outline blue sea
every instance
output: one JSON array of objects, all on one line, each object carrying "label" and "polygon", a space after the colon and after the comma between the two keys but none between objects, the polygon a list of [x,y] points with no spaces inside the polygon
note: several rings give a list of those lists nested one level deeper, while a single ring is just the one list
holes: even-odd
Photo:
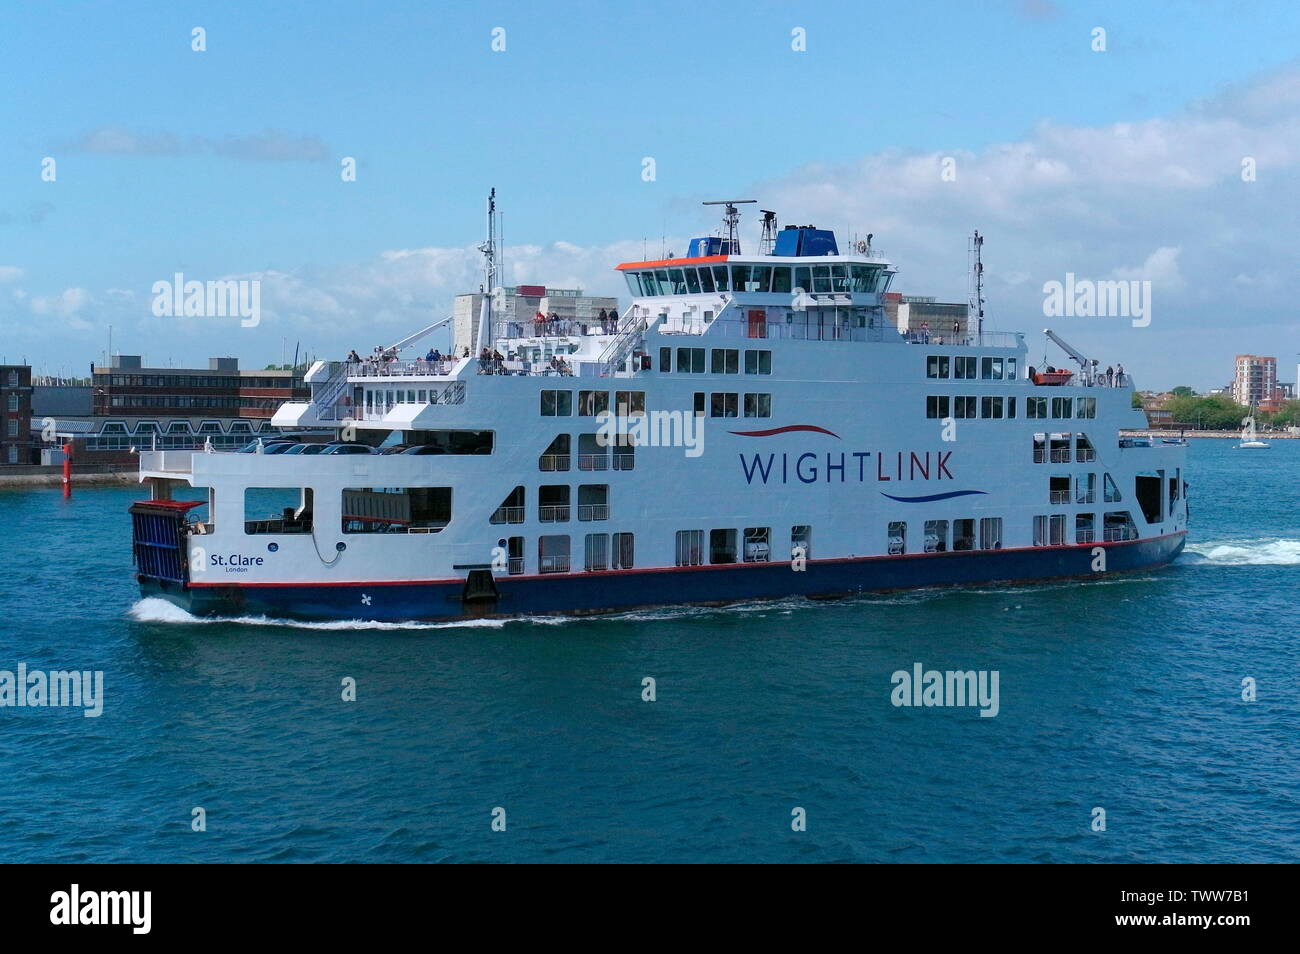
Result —
[{"label": "blue sea", "polygon": [[[1240,451],[1208,438],[1190,446],[1191,532],[1187,553],[1167,569],[1093,581],[926,591],[825,602],[793,601],[715,609],[667,609],[599,619],[507,621],[469,625],[289,624],[261,618],[197,622],[164,602],[140,599],[132,581],[128,508],[140,488],[80,489],[66,502],[57,488],[0,492],[4,571],[0,576],[0,668],[103,670],[104,714],[86,719],[78,709],[0,708],[0,849],[6,862],[708,862],[1300,862],[1300,508],[1297,504],[1300,441],[1277,441],[1269,451]],[[891,674],[913,668],[997,670],[1001,709],[986,719],[974,708],[894,707]],[[344,678],[356,679],[356,702],[342,701]],[[655,702],[642,701],[644,677],[655,679]],[[1242,701],[1244,678],[1255,680],[1257,700]],[[194,809],[202,807],[207,830],[193,831]],[[1092,830],[1095,808],[1105,810],[1105,831]],[[800,808],[807,830],[791,829]]]}]

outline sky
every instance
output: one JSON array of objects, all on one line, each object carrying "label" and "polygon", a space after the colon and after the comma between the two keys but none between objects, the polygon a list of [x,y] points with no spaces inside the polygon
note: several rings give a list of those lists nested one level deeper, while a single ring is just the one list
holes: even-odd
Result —
[{"label": "sky", "polygon": [[[1293,282],[1300,269],[1300,5],[1285,2],[1071,3],[1061,0],[954,2],[477,3],[227,2],[217,3],[56,2],[10,6],[0,40],[0,362],[27,361],[41,374],[83,375],[112,348],[158,366],[197,367],[220,353],[257,368],[299,353],[332,357],[390,342],[449,314],[453,295],[478,288],[486,192],[495,186],[503,214],[507,280],[628,296],[613,264],[676,251],[719,224],[706,199],[753,198],[788,222],[867,234],[900,268],[895,291],[966,301],[968,233],[985,234],[988,330],[1026,331],[1032,359],[1065,363],[1040,334],[1048,326],[1105,365],[1122,360],[1141,388],[1222,387],[1238,352],[1277,355],[1281,380],[1294,381],[1300,333]],[[261,321],[246,328],[237,317],[156,317],[152,287],[179,272],[187,279],[260,281]],[[1150,324],[1136,328],[1128,318],[1044,317],[1044,283],[1077,279],[1151,281]],[[741,226],[753,248],[755,215]]]}]

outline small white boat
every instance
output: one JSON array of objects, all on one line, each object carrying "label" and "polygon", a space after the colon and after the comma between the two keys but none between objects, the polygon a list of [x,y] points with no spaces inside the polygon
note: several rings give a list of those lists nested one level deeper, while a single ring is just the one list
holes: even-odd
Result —
[{"label": "small white boat", "polygon": [[1268,442],[1262,441],[1257,438],[1255,419],[1252,415],[1242,419],[1243,428],[1241,435],[1241,442],[1234,449],[1266,449],[1271,446]]}]

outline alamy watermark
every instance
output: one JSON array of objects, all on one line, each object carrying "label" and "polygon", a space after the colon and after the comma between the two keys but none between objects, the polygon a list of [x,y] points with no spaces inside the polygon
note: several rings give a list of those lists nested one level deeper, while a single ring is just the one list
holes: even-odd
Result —
[{"label": "alamy watermark", "polygon": [[598,424],[596,436],[598,446],[683,447],[687,458],[699,458],[704,452],[704,416],[691,411],[653,409],[621,417],[606,409],[595,414]]},{"label": "alamy watermark", "polygon": [[954,707],[979,706],[981,717],[996,717],[1000,710],[999,690],[1000,672],[996,670],[942,671],[924,669],[922,663],[915,662],[911,671],[899,670],[892,674],[891,702],[896,707]]},{"label": "alamy watermark", "polygon": [[1064,283],[1053,280],[1044,283],[1042,290],[1044,295],[1043,310],[1044,317],[1131,317],[1133,327],[1147,327],[1151,321],[1151,280],[1104,280],[1076,279],[1074,272],[1068,272]]},{"label": "alamy watermark", "polygon": [[241,327],[257,327],[261,318],[260,280],[236,280],[230,279],[202,282],[194,280],[186,281],[182,273],[175,273],[173,281],[161,280],[153,284],[151,291],[153,295],[152,312],[156,317],[241,317]]},{"label": "alamy watermark", "polygon": [[82,708],[84,717],[92,718],[100,716],[103,711],[104,693],[103,689],[104,671],[29,670],[26,663],[19,663],[16,671],[0,670],[0,707],[69,707]]}]

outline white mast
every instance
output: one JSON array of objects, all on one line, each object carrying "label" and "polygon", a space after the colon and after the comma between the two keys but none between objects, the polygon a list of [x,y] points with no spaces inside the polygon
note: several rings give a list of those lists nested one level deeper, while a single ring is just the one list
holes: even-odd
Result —
[{"label": "white mast", "polygon": [[482,300],[476,347],[479,352],[493,345],[494,339],[492,298],[498,281],[496,207],[495,196],[495,188],[492,188],[487,201],[487,239],[477,247],[484,257],[485,284],[482,290]]}]

